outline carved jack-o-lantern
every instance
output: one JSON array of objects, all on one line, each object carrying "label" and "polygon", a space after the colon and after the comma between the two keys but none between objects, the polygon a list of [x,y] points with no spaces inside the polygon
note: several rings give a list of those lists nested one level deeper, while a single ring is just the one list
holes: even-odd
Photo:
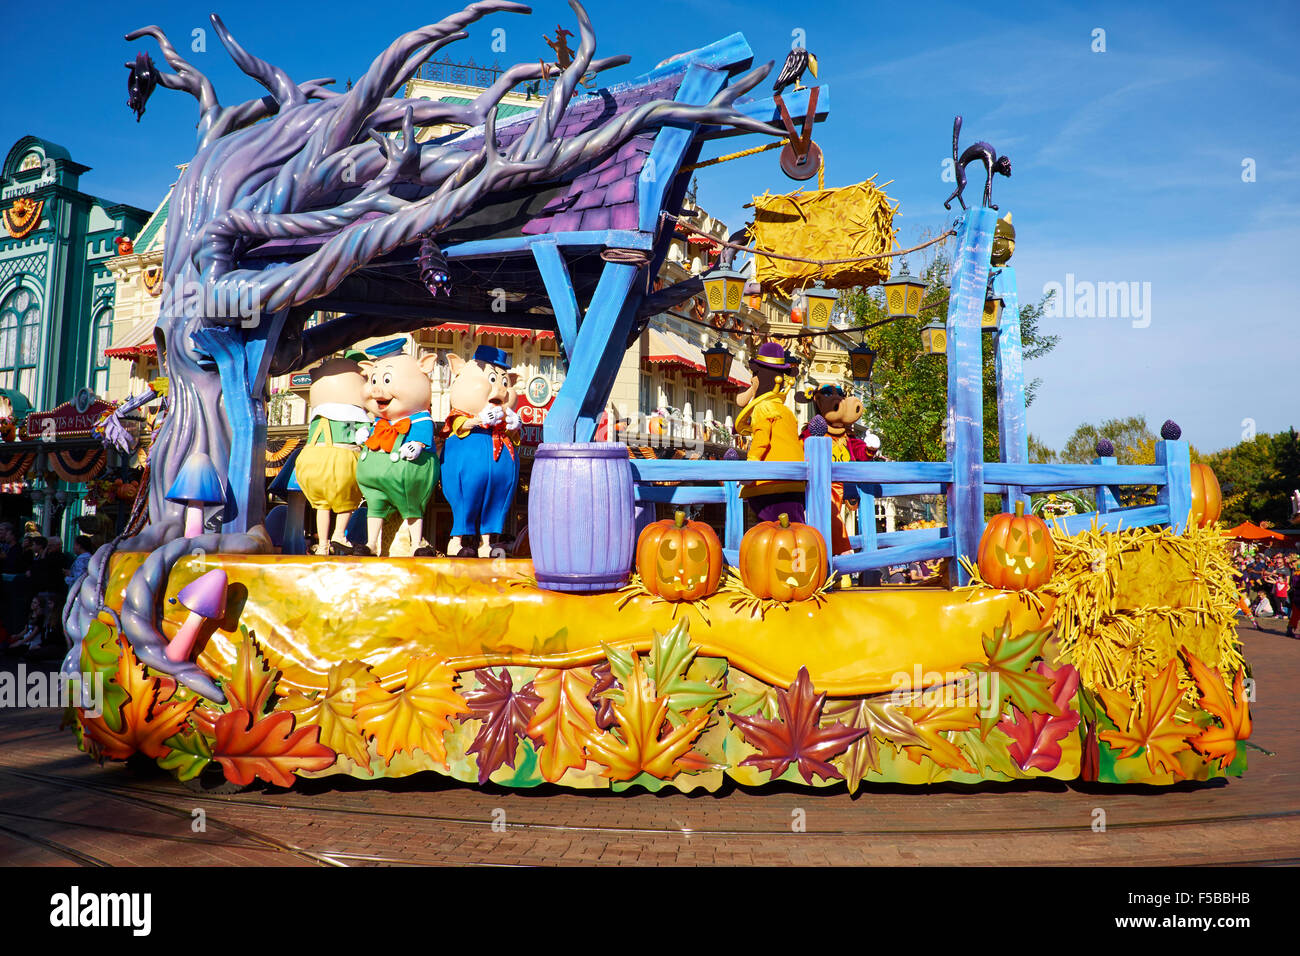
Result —
[{"label": "carved jack-o-lantern", "polygon": [[1210,466],[1202,464],[1191,464],[1192,522],[1203,528],[1214,524],[1220,516],[1222,504],[1220,487],[1215,474]]},{"label": "carved jack-o-lantern", "polygon": [[828,575],[827,549],[824,540],[817,530],[807,525],[790,522],[787,515],[782,514],[778,521],[763,522],[750,529],[743,537],[739,551],[739,570],[743,583],[756,597],[787,602],[808,599],[824,585]]},{"label": "carved jack-o-lantern", "polygon": [[686,520],[685,512],[677,511],[673,520],[654,522],[645,528],[639,537],[636,550],[636,566],[646,590],[668,601],[694,601],[713,593],[719,585],[723,562],[722,545],[713,529],[705,523]]},{"label": "carved jack-o-lantern", "polygon": [[1050,581],[1054,566],[1054,547],[1049,530],[1042,520],[1032,515],[1025,515],[1023,502],[1017,501],[1015,514],[999,514],[989,521],[980,541],[977,563],[981,577],[989,586],[1009,590],[1035,590]]}]

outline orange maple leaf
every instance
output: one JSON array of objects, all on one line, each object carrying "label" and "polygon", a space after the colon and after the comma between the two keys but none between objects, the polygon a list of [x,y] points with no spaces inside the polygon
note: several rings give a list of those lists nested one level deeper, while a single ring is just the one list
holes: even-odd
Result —
[{"label": "orange maple leaf", "polygon": [[470,713],[466,701],[455,691],[456,673],[442,658],[435,656],[411,657],[403,690],[391,694],[375,681],[357,692],[352,714],[363,733],[374,737],[378,751],[388,763],[397,752],[413,753],[418,747],[435,761],[447,766],[447,757],[442,734],[452,726],[447,718],[452,715]]},{"label": "orange maple leaf", "polygon": [[1230,693],[1219,672],[1206,666],[1184,646],[1182,654],[1201,694],[1199,702],[1202,708],[1220,721],[1222,726],[1210,725],[1198,736],[1190,740],[1191,746],[1206,757],[1207,762],[1218,759],[1221,770],[1225,770],[1237,754],[1237,742],[1247,739],[1251,735],[1252,726],[1244,690],[1244,668],[1237,671]]},{"label": "orange maple leaf", "polygon": [[1175,755],[1190,748],[1187,737],[1197,729],[1196,725],[1176,720],[1176,714],[1182,692],[1178,684],[1177,660],[1171,660],[1157,676],[1147,681],[1139,710],[1135,712],[1127,697],[1115,691],[1104,688],[1098,690],[1107,714],[1120,730],[1102,730],[1098,736],[1121,751],[1120,758],[1126,758],[1145,748],[1147,763],[1152,774],[1158,773],[1157,765],[1178,777],[1186,776]]},{"label": "orange maple leaf", "polygon": [[177,688],[177,683],[169,678],[149,676],[136,658],[131,648],[119,639],[120,651],[117,673],[110,679],[124,690],[127,696],[121,707],[121,731],[113,731],[102,717],[82,716],[85,731],[93,743],[97,755],[114,759],[125,759],[138,751],[154,759],[164,757],[171,750],[164,742],[181,730],[190,714],[198,704],[197,697],[183,702],[171,699]]},{"label": "orange maple leaf", "polygon": [[661,738],[660,731],[666,723],[669,705],[668,698],[657,696],[654,685],[645,675],[640,655],[634,654],[633,669],[623,688],[622,699],[614,704],[614,713],[620,729],[620,735],[609,732],[588,735],[586,749],[589,757],[606,767],[603,776],[625,782],[644,772],[660,779],[669,780],[688,767],[682,761],[709,720],[708,708],[701,708],[684,714],[684,723]]},{"label": "orange maple leaf", "polygon": [[964,731],[979,726],[978,708],[937,705],[899,707],[900,712],[912,722],[914,731],[925,743],[925,747],[909,745],[904,747],[910,760],[919,764],[922,756],[928,756],[941,767],[961,770],[971,773],[976,772],[959,747],[942,734],[946,731]]},{"label": "orange maple leaf", "polygon": [[245,634],[238,647],[237,656],[229,678],[223,678],[221,682],[231,710],[243,708],[259,718],[265,712],[280,671],[270,669],[252,637]]},{"label": "orange maple leaf", "polygon": [[336,759],[335,752],[318,741],[319,728],[314,726],[294,729],[295,719],[292,714],[281,711],[255,722],[249,711],[239,708],[223,715],[216,723],[216,738],[213,748],[213,758],[220,762],[228,780],[239,785],[249,785],[256,776],[276,786],[292,787],[296,770],[313,771],[322,770],[332,765]]},{"label": "orange maple leaf", "polygon": [[585,745],[592,734],[597,731],[595,711],[589,697],[597,680],[589,666],[564,669],[543,668],[533,680],[534,691],[542,698],[527,729],[528,735],[538,743],[539,768],[545,780],[555,783],[571,768],[580,769],[586,765]]},{"label": "orange maple leaf", "polygon": [[359,767],[368,768],[370,760],[365,736],[360,732],[353,716],[359,686],[377,686],[377,681],[365,664],[357,661],[347,661],[331,667],[328,673],[328,684],[325,692],[315,692],[309,696],[297,691],[291,692],[278,703],[277,708],[294,714],[302,724],[320,726],[320,741],[335,751],[349,758]]}]

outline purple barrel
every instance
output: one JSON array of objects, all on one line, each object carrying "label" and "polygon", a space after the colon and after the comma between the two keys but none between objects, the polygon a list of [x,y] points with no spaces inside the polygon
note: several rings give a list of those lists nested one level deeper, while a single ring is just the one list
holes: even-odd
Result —
[{"label": "purple barrel", "polygon": [[634,485],[627,447],[621,443],[597,442],[589,443],[543,443],[537,447],[529,489],[529,537],[535,576],[539,587],[550,590],[588,593],[614,590],[625,584],[633,559],[635,542]]}]

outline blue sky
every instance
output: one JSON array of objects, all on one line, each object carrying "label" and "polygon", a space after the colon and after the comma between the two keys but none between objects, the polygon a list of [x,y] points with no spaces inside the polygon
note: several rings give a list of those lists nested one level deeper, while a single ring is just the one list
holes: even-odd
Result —
[{"label": "blue sky", "polygon": [[[1271,432],[1299,423],[1300,339],[1293,293],[1300,247],[1300,4],[1056,4],[910,4],[661,0],[654,4],[590,0],[601,55],[628,53],[634,62],[609,78],[630,76],[670,55],[741,30],[761,60],[783,58],[795,29],[803,30],[831,90],[832,114],[815,135],[827,154],[827,185],[846,185],[876,173],[901,205],[897,222],[905,246],[951,223],[941,204],[953,186],[940,178],[956,112],[964,116],[963,144],[985,138],[1013,159],[1013,177],[995,182],[994,200],[1015,216],[1021,299],[1038,299],[1048,283],[1150,282],[1150,323],[1118,317],[1048,319],[1043,330],[1062,336],[1056,352],[1026,369],[1045,381],[1029,416],[1030,430],[1058,448],[1078,422],[1142,412],[1154,426],[1172,416],[1195,446],[1209,450],[1236,443],[1248,427]],[[192,150],[196,105],[188,95],[158,89],[138,126],[125,105],[125,63],[140,48],[161,59],[152,40],[126,44],[123,33],[156,22],[184,47],[216,4],[131,2],[10,5],[4,18],[10,36],[23,38],[28,73],[11,73],[0,116],[5,143],[31,132],[59,142],[93,170],[81,182],[92,193],[152,209]],[[335,0],[306,3],[229,1],[217,10],[245,47],[299,78],[357,76],[392,38],[458,8],[456,0],[365,5]],[[531,17],[497,13],[449,51],[478,62],[532,60],[546,52],[540,35],[573,20],[566,3],[542,0]],[[770,153],[699,172],[700,200],[712,212],[737,225],[752,194],[793,188]],[[262,92],[233,66],[209,29],[206,53],[186,54],[212,78],[223,103],[236,103]],[[491,29],[506,28],[507,53],[491,52]],[[967,198],[979,198],[983,173],[972,176]],[[1105,52],[1093,52],[1095,29],[1104,29]],[[1253,160],[1254,182],[1242,181],[1246,160]]]}]

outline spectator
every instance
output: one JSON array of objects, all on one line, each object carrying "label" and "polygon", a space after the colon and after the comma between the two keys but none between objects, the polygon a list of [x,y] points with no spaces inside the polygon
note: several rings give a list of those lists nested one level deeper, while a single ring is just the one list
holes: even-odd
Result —
[{"label": "spectator", "polygon": [[1300,624],[1300,561],[1297,561],[1290,577],[1288,595],[1290,603],[1290,613],[1287,634],[1292,637],[1297,637],[1296,629]]},{"label": "spectator", "polygon": [[89,536],[79,534],[74,541],[73,548],[74,558],[65,578],[65,582],[70,587],[83,574],[87,571],[93,552],[93,544]]}]

